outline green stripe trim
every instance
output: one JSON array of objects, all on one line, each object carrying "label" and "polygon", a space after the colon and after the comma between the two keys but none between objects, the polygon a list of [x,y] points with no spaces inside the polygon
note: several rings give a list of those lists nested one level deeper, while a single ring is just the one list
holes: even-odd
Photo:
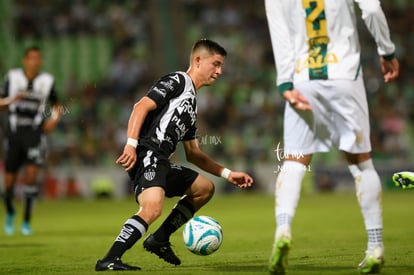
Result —
[{"label": "green stripe trim", "polygon": [[356,80],[358,78],[361,68],[361,64],[358,65],[358,66],[354,80]]},{"label": "green stripe trim", "polygon": [[287,83],[282,83],[282,84],[278,86],[279,92],[282,95],[285,91],[292,90],[293,88],[293,83],[291,82],[285,82]]},{"label": "green stripe trim", "polygon": [[382,56],[385,60],[390,61],[395,58],[395,53],[391,53],[393,54],[385,55]]}]

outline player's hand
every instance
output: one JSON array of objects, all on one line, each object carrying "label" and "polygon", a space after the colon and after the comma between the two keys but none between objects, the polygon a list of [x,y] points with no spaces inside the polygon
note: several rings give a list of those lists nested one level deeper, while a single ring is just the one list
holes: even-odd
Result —
[{"label": "player's hand", "polygon": [[51,114],[50,118],[45,121],[43,125],[43,132],[47,134],[48,133],[52,132],[55,129],[62,114],[60,105],[54,105],[51,110]]},{"label": "player's hand", "polygon": [[126,144],[124,148],[124,150],[122,154],[116,161],[116,163],[122,165],[125,169],[125,171],[128,171],[133,168],[137,160],[136,148],[128,144]]},{"label": "player's hand", "polygon": [[13,97],[2,98],[1,105],[6,106],[22,99],[25,98],[27,93],[25,92],[19,92]]},{"label": "player's hand", "polygon": [[243,172],[239,172],[231,171],[227,179],[229,182],[240,187],[241,188],[245,188],[249,187],[253,184],[253,180],[252,177],[247,174]]},{"label": "player's hand", "polygon": [[397,59],[395,58],[389,61],[385,60],[382,56],[380,59],[381,67],[382,72],[384,76],[384,81],[387,83],[397,79],[399,75],[399,63]]},{"label": "player's hand", "polygon": [[298,110],[310,110],[313,108],[312,107],[305,97],[297,90],[295,89],[291,89],[293,90],[285,91],[283,94],[284,99],[289,102],[292,107]]},{"label": "player's hand", "polygon": [[13,97],[12,102],[18,101],[26,97],[28,94],[27,92],[20,92],[18,93]]}]

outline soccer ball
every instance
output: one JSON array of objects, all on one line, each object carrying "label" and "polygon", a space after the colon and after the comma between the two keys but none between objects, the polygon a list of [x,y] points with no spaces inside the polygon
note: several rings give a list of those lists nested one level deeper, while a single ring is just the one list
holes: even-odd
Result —
[{"label": "soccer ball", "polygon": [[209,255],[218,250],[221,245],[223,238],[223,234],[222,229],[218,221],[208,216],[197,216],[188,221],[185,225],[183,232],[183,237],[186,248],[191,252],[198,255]]}]

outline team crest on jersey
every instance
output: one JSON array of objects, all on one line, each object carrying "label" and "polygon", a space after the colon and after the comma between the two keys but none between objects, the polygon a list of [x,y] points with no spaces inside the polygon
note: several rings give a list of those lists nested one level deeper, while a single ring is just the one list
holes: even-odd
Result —
[{"label": "team crest on jersey", "polygon": [[156,173],[154,169],[148,169],[146,170],[145,170],[144,174],[144,178],[148,181],[152,181],[155,177]]}]

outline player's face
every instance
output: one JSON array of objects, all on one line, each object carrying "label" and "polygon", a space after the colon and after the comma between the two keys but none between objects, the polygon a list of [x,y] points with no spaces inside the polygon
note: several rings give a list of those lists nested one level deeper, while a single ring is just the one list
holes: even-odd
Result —
[{"label": "player's face", "polygon": [[224,57],[218,54],[214,54],[204,57],[201,61],[200,68],[202,73],[204,74],[204,85],[211,85],[222,73],[222,69],[224,62]]},{"label": "player's face", "polygon": [[39,51],[32,50],[27,53],[23,60],[23,63],[26,71],[33,72],[38,72],[40,68],[42,63],[41,54]]}]

